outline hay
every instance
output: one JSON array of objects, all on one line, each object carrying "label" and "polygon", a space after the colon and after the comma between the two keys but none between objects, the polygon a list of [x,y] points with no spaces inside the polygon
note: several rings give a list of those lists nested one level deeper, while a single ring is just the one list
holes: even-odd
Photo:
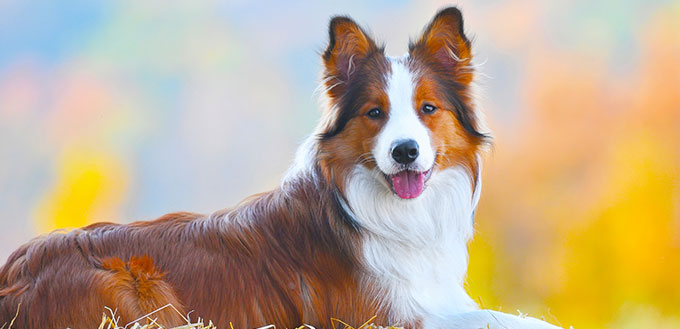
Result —
[{"label": "hay", "polygon": [[[218,329],[210,320],[207,324],[200,318],[194,322],[190,321],[188,313],[186,316],[178,311],[173,305],[168,304],[133,321],[123,325],[119,324],[120,318],[116,316],[116,312],[108,307],[106,308],[109,314],[104,313],[98,329]],[[153,315],[166,308],[171,308],[180,315],[188,323],[177,327],[167,327],[157,321]],[[374,316],[356,329],[402,329],[404,328],[394,326],[386,327],[378,326],[371,323],[377,316]],[[355,329],[355,328],[339,319],[332,318],[331,323],[334,329]],[[305,324],[293,329],[317,329],[310,325]],[[255,329],[276,329],[276,325],[269,325]],[[229,329],[234,329],[232,322]],[[336,324],[342,325],[337,327]]]},{"label": "hay", "polygon": [[[104,313],[102,316],[102,320],[98,328],[99,329],[217,329],[211,321],[205,324],[204,320],[200,318],[195,322],[190,321],[189,317],[181,313],[171,304],[168,304],[131,322],[123,325],[119,324],[120,317],[116,316],[116,311],[106,307],[109,314]],[[188,323],[181,326],[169,328],[157,322],[158,319],[154,317],[155,314],[166,308],[171,308],[181,316]]]}]

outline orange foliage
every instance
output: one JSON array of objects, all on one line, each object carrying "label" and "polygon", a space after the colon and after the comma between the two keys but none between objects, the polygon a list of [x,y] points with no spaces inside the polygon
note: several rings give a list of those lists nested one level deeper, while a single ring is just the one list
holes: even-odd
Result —
[{"label": "orange foliage", "polygon": [[510,129],[501,122],[496,125],[497,143],[487,166],[485,190],[477,220],[477,230],[483,232],[471,246],[469,290],[489,307],[512,306],[579,328],[615,326],[638,328],[649,327],[668,328],[680,325],[680,195],[680,36],[679,10],[662,10],[652,19],[648,31],[642,31],[640,62],[636,68],[616,76],[607,70],[606,62],[564,53],[533,53],[527,61],[529,76],[522,87],[527,108],[521,124]]}]

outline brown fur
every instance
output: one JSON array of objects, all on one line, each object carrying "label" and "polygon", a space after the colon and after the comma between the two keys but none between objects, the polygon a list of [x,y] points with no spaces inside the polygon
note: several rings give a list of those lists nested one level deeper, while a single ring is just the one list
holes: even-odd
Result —
[{"label": "brown fur", "polygon": [[426,103],[433,105],[439,109],[431,114],[418,113],[421,120],[432,133],[432,144],[436,150],[437,157],[435,167],[441,170],[454,166],[462,166],[468,170],[472,177],[476,177],[478,170],[478,162],[476,157],[483,140],[470,135],[465,130],[455,116],[454,112],[441,109],[453,108],[455,105],[449,103],[446,99],[441,97],[441,93],[436,81],[427,73],[423,73],[416,85],[416,90],[414,102],[414,108],[421,109]]},{"label": "brown fur", "polygon": [[[356,164],[358,159],[367,167],[371,169],[375,168],[376,164],[371,154],[373,146],[374,138],[379,132],[385,123],[386,119],[372,119],[365,115],[361,115],[349,121],[344,128],[335,138],[322,142],[320,146],[320,165],[327,179],[334,182],[342,193],[345,182],[343,179],[348,176],[349,172]],[[376,88],[370,88],[369,92],[373,101],[367,102],[360,111],[364,113],[376,107],[383,109],[389,109],[389,102],[384,91]],[[387,116],[390,110],[384,110]]]},{"label": "brown fur", "polygon": [[[193,311],[192,316],[211,320],[222,328],[231,322],[238,328],[255,327],[271,324],[281,328],[293,328],[305,322],[330,329],[330,318],[336,317],[352,323],[361,323],[381,313],[374,303],[374,296],[360,289],[358,279],[360,273],[353,245],[358,238],[356,231],[337,217],[342,216],[328,200],[334,199],[330,192],[316,190],[311,182],[300,182],[297,186],[285,192],[278,190],[261,195],[234,209],[210,216],[185,213],[170,214],[153,221],[120,225],[107,223],[97,224],[66,233],[56,233],[31,241],[12,254],[0,274],[0,323],[9,322],[19,309],[14,328],[93,328],[97,326],[105,306],[115,309],[123,324],[169,303],[184,312]],[[161,323],[168,325],[181,324],[182,320],[173,310],[157,314]]]}]

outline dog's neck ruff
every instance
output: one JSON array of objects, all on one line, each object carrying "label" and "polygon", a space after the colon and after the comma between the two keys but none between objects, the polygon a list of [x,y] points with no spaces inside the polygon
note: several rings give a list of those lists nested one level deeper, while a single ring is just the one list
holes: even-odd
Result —
[{"label": "dog's neck ruff", "polygon": [[377,173],[358,165],[348,179],[345,189],[346,208],[362,229],[362,260],[368,272],[365,283],[367,287],[377,287],[376,295],[381,296],[383,305],[389,310],[392,321],[405,323],[420,319],[428,322],[477,307],[464,290],[464,282],[468,259],[467,242],[472,236],[473,230],[471,218],[476,204],[476,193],[472,189],[473,183],[465,169],[458,167],[451,168],[435,173],[421,196],[412,200],[403,200],[394,195],[382,182]]},{"label": "dog's neck ruff", "polygon": [[[473,233],[473,215],[479,198],[481,186],[480,176],[471,177],[468,171],[461,167],[453,167],[434,173],[422,195],[415,199],[407,200],[400,199],[389,188],[379,172],[357,165],[346,179],[343,196],[339,199],[347,215],[357,224],[361,237],[360,258],[365,271],[362,283],[366,292],[377,296],[377,301],[389,313],[392,323],[410,323],[421,320],[426,327],[453,314],[478,308],[463,289],[468,260],[467,243]],[[294,178],[314,174],[316,148],[313,135],[298,150],[296,161],[284,178],[283,187]]]}]

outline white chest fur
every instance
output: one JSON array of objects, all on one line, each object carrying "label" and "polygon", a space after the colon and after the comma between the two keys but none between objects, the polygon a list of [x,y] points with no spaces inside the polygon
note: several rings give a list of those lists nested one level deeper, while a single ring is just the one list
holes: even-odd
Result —
[{"label": "white chest fur", "polygon": [[472,217],[479,191],[473,191],[470,176],[461,168],[450,168],[434,174],[422,195],[414,200],[403,200],[394,195],[374,172],[360,166],[354,170],[344,191],[350,210],[365,231],[362,249],[364,261],[369,273],[366,281],[367,287],[378,287],[377,296],[381,296],[383,305],[389,309],[391,320],[397,323],[421,318],[427,322],[447,318],[454,314],[475,309],[475,305],[464,290],[464,282],[468,259],[467,242],[472,235]]}]

